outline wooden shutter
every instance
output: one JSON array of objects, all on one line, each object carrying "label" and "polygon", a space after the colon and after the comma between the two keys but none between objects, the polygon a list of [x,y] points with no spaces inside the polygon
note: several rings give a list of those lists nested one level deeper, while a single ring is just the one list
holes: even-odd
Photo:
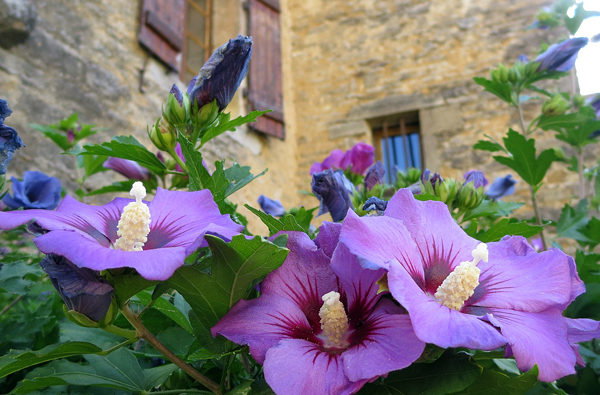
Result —
[{"label": "wooden shutter", "polygon": [[143,0],[142,5],[140,30],[138,39],[141,44],[174,70],[179,70],[179,66],[178,56],[183,46],[184,28],[185,0]]},{"label": "wooden shutter", "polygon": [[283,139],[285,134],[283,115],[281,53],[280,16],[279,0],[248,0],[249,24],[250,35],[253,39],[253,51],[250,63],[248,77],[248,93],[247,97],[250,110],[264,110],[268,109],[272,111],[258,118],[257,122],[250,124],[252,129]]}]

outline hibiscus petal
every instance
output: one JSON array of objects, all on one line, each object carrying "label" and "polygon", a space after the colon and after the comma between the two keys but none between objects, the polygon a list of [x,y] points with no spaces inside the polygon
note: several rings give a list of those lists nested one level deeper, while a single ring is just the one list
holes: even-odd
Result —
[{"label": "hibiscus petal", "polygon": [[321,297],[328,292],[338,289],[335,276],[330,266],[329,257],[315,245],[313,241],[303,232],[286,232],[288,236],[287,246],[290,251],[283,265],[268,276],[261,284],[261,292],[266,295],[276,294],[288,298],[298,305],[303,310],[312,326],[316,328],[320,328],[318,311],[323,303]]},{"label": "hibiscus petal", "polygon": [[180,246],[190,247],[190,253],[197,248],[206,244],[203,238],[209,224],[215,226],[214,231],[228,238],[240,233],[244,229],[241,225],[234,223],[228,215],[222,215],[213,199],[212,194],[207,190],[191,192],[177,191],[169,191],[159,188],[153,200],[148,204],[151,215],[150,232],[145,248],[156,248]]},{"label": "hibiscus petal", "polygon": [[539,369],[539,380],[549,382],[556,380],[564,376],[575,373],[576,356],[568,340],[568,329],[559,309],[549,309],[543,312],[533,313],[504,309],[494,309],[489,309],[500,327],[502,334],[507,338],[518,367],[522,371],[527,371],[537,364]]},{"label": "hibiscus petal", "polygon": [[330,257],[333,255],[334,250],[338,244],[341,230],[342,226],[340,223],[332,222],[325,221],[321,226],[318,234],[314,241],[317,246],[322,249],[325,254]]},{"label": "hibiscus petal", "polygon": [[361,343],[348,349],[342,353],[342,359],[347,377],[352,381],[357,381],[365,379],[370,380],[376,377],[384,375],[391,371],[401,369],[408,366],[422,355],[425,344],[416,337],[409,317],[405,314],[389,314],[378,308],[366,324],[369,328],[369,334]]},{"label": "hibiscus petal", "polygon": [[47,254],[51,253],[65,257],[79,267],[84,267],[98,271],[107,269],[129,267],[136,269],[141,276],[149,280],[167,280],[178,267],[182,266],[187,255],[184,247],[164,248],[140,251],[123,251],[102,246],[90,236],[69,230],[55,230],[35,238],[34,242],[40,251]]},{"label": "hibiscus petal", "polygon": [[418,246],[422,249],[432,249],[436,244],[454,252],[452,262],[449,262],[452,269],[463,261],[470,261],[472,257],[471,253],[480,242],[468,236],[452,217],[444,203],[436,201],[418,201],[408,189],[400,189],[389,201],[384,215],[401,220],[407,230]]},{"label": "hibiscus petal", "polygon": [[350,394],[358,391],[367,380],[352,382],[346,377],[340,357],[319,351],[315,344],[301,339],[286,339],[267,351],[264,367],[265,379],[275,393],[284,394]]},{"label": "hibiscus petal", "polygon": [[264,363],[265,355],[270,348],[274,346],[281,340],[304,332],[309,335],[311,330],[309,324],[301,310],[291,301],[277,295],[265,295],[251,301],[241,300],[211,329],[213,336],[221,335],[238,344],[247,344],[254,359],[259,363]]},{"label": "hibiscus petal", "polygon": [[353,254],[368,261],[375,267],[384,268],[389,268],[391,262],[399,261],[410,274],[416,278],[423,279],[423,265],[413,240],[401,221],[394,218],[382,216],[372,217],[358,217],[353,211],[349,211],[343,223],[340,241],[346,245]]},{"label": "hibiscus petal", "polygon": [[489,262],[481,262],[477,265],[481,271],[480,282],[475,294],[467,304],[474,304],[478,306],[506,308],[532,312],[542,311],[552,306],[561,306],[569,303],[571,295],[571,270],[568,256],[556,249],[537,253],[530,247],[525,238],[518,236],[505,238],[498,242],[488,244],[489,252]]},{"label": "hibiscus petal", "polygon": [[484,321],[477,316],[450,309],[442,305],[431,296],[421,290],[407,272],[400,265],[391,265],[388,277],[388,286],[395,299],[408,311],[416,334],[419,339],[427,343],[432,343],[444,348],[453,347],[465,347],[484,350],[492,350],[501,346],[506,343],[506,339],[490,324]]}]

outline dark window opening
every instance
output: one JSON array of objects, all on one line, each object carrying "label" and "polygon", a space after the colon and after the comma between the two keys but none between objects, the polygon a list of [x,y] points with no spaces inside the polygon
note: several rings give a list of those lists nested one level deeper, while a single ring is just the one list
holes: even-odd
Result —
[{"label": "dark window opening", "polygon": [[422,168],[423,159],[422,146],[420,139],[420,128],[418,112],[414,111],[372,120],[370,122],[373,133],[376,157],[377,160],[381,160],[384,165],[386,172],[386,183],[393,183],[395,180],[395,176],[398,171],[405,171],[410,168]]}]

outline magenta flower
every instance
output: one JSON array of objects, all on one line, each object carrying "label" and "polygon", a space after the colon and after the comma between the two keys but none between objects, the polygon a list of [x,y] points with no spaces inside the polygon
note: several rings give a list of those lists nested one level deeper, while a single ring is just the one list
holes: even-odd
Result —
[{"label": "magenta flower", "polygon": [[344,156],[341,163],[341,168],[345,170],[349,167],[352,172],[356,174],[364,174],[369,167],[373,164],[375,155],[373,146],[365,143],[359,142],[351,148],[351,150],[347,151]]},{"label": "magenta flower", "polygon": [[359,142],[348,151],[345,152],[339,149],[334,149],[326,159],[322,163],[316,162],[312,164],[310,171],[311,175],[321,172],[328,169],[340,169],[345,170],[349,168],[353,173],[363,175],[374,162],[374,148],[370,145],[365,143]]},{"label": "magenta flower", "polygon": [[350,211],[343,224],[340,240],[367,266],[388,269],[388,286],[395,299],[408,311],[417,337],[422,341],[444,347],[466,347],[474,349],[491,350],[508,343],[520,370],[527,370],[538,364],[540,380],[551,381],[573,373],[576,359],[562,312],[575,297],[586,290],[577,274],[573,259],[556,249],[536,253],[523,237],[506,237],[499,242],[484,244],[470,237],[457,225],[443,203],[432,201],[417,202],[408,190],[401,190],[390,200],[383,217],[358,217]]},{"label": "magenta flower", "polygon": [[288,241],[289,255],[281,267],[270,274],[261,285],[261,295],[258,299],[240,301],[212,330],[213,335],[222,335],[239,344],[248,344],[253,358],[264,366],[265,379],[276,393],[297,394],[348,394],[356,392],[367,382],[394,370],[406,367],[418,358],[424,349],[424,344],[415,337],[408,316],[402,313],[402,309],[377,294],[378,286],[376,282],[384,272],[362,269],[357,260],[343,245],[338,244],[340,225],[325,223],[314,243],[305,233],[290,232]]},{"label": "magenta flower", "polygon": [[141,166],[136,162],[131,160],[113,157],[109,157],[103,164],[104,167],[112,170],[117,172],[126,177],[133,180],[147,180],[150,178],[150,174],[149,170]]},{"label": "magenta flower", "polygon": [[[8,230],[35,220],[33,228],[40,234],[33,240],[39,250],[46,254],[55,254],[66,258],[77,266],[98,271],[108,269],[127,267],[135,268],[141,276],[150,280],[167,280],[179,266],[183,265],[185,258],[199,247],[207,246],[204,236],[207,232],[230,238],[242,231],[242,226],[234,223],[228,215],[221,215],[209,190],[192,192],[170,191],[159,188],[154,199],[146,205],[142,200],[143,195],[132,193],[137,200],[118,198],[103,206],[89,206],[67,196],[55,211],[39,210],[0,212],[0,229]],[[144,213],[145,218],[130,218],[138,214],[126,207],[137,206]]]}]

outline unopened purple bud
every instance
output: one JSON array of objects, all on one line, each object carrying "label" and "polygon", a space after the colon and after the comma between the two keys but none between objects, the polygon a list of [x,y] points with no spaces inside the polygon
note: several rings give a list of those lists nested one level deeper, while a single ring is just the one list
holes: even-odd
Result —
[{"label": "unopened purple bud", "polygon": [[465,181],[464,180],[464,184],[466,184],[470,182],[473,182],[473,186],[476,188],[487,186],[488,182],[483,172],[476,170],[471,170],[466,173],[465,173],[463,177]]},{"label": "unopened purple bud", "polygon": [[3,99],[0,99],[0,124],[2,124],[7,117],[12,113],[12,111],[8,106],[7,101]]},{"label": "unopened purple bud", "polygon": [[362,208],[365,211],[377,211],[378,213],[382,213],[386,210],[388,202],[379,198],[373,196],[367,199]]},{"label": "unopened purple bud", "polygon": [[334,171],[330,169],[313,174],[311,185],[313,192],[320,202],[319,216],[330,211],[333,221],[340,221],[344,219],[351,205],[350,196],[353,192],[354,188],[353,184],[347,179],[341,170]]},{"label": "unopened purple bud", "polygon": [[582,48],[588,43],[588,38],[583,37],[574,38],[568,39],[560,43],[551,45],[546,51],[538,56],[535,61],[541,63],[538,67],[538,71],[545,71],[543,70],[565,72],[570,70],[574,67],[578,52]]},{"label": "unopened purple bud", "polygon": [[150,179],[150,174],[149,170],[143,167],[136,162],[131,160],[113,157],[109,157],[103,164],[104,167],[115,171],[130,179],[143,181]]},{"label": "unopened purple bud", "polygon": [[421,183],[425,186],[426,191],[426,193],[430,186],[435,194],[436,186],[444,181],[443,180],[443,179],[439,173],[432,173],[429,169],[425,169],[422,173],[420,179]]},{"label": "unopened purple bud", "polygon": [[510,195],[514,193],[517,180],[513,179],[511,173],[503,177],[496,178],[488,188],[486,192],[488,198],[496,200],[504,196]]},{"label": "unopened purple bud", "polygon": [[0,175],[6,174],[6,167],[12,158],[14,152],[18,149],[25,146],[23,143],[16,130],[11,127],[4,125],[4,121],[12,112],[5,100],[0,99]]},{"label": "unopened purple bud", "polygon": [[191,103],[196,103],[198,109],[202,108],[203,106],[216,100],[220,111],[222,111],[229,104],[247,72],[252,50],[252,38],[239,35],[215,50],[209,59],[202,67],[197,76],[192,80],[188,86],[188,93]]},{"label": "unopened purple bud", "polygon": [[518,56],[517,61],[523,63],[528,63],[529,60],[528,59],[527,55],[523,54],[522,54]]},{"label": "unopened purple bud", "polygon": [[365,177],[364,184],[367,190],[371,190],[377,183],[382,184],[384,180],[385,174],[385,169],[381,161],[377,161],[367,172]]},{"label": "unopened purple bud", "polygon": [[281,203],[277,200],[273,200],[261,194],[258,199],[258,202],[260,206],[262,211],[273,216],[282,216],[285,212],[285,210]]},{"label": "unopened purple bud", "polygon": [[80,313],[97,322],[101,321],[106,315],[112,302],[112,298],[114,289],[111,285],[103,281],[101,277],[93,270],[78,267],[65,258],[54,254],[51,254],[44,257],[40,263],[41,267],[48,275],[52,283],[57,290],[69,310],[73,310]]}]

